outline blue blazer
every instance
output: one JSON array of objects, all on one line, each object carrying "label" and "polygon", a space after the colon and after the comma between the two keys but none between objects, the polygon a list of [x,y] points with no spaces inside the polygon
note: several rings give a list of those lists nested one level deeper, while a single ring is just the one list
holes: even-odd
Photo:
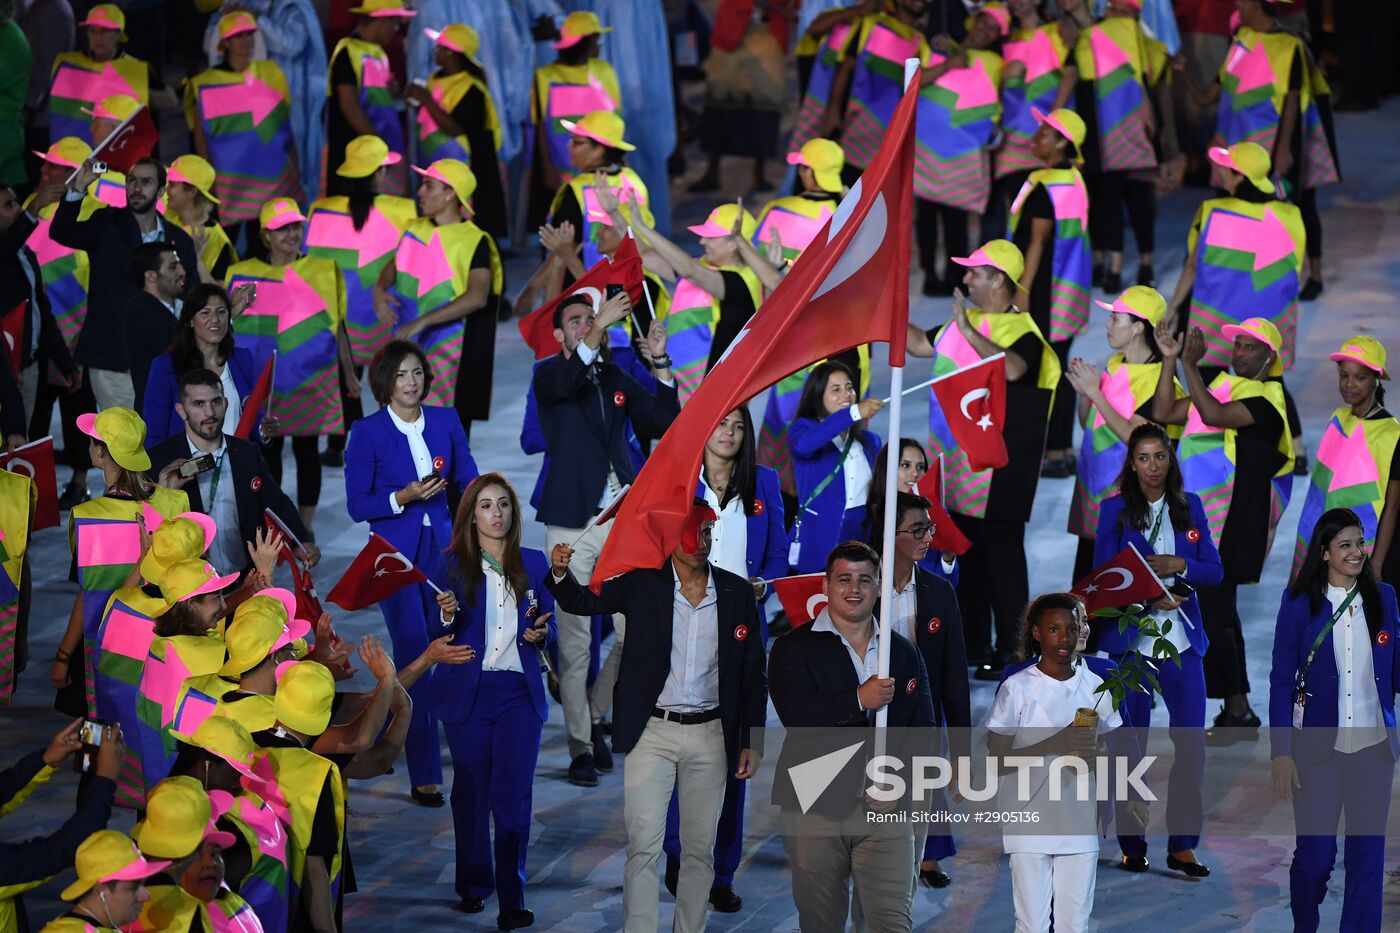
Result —
[{"label": "blue blazer", "polygon": [[[1175,535],[1175,555],[1185,559],[1187,569],[1181,577],[1194,588],[1217,585],[1223,581],[1223,565],[1211,535],[1204,509],[1198,496],[1188,492],[1186,496],[1190,510],[1191,528],[1177,529]],[[1131,542],[1144,557],[1156,553],[1148,546],[1144,532],[1118,523],[1123,510],[1123,501],[1120,495],[1112,495],[1101,504],[1096,533],[1094,556],[1094,567],[1103,565]],[[1187,623],[1189,646],[1201,656],[1205,655],[1209,643],[1204,629],[1197,596],[1193,594],[1179,609]],[[1134,626],[1120,633],[1116,624],[1107,624],[1101,628],[1099,648],[1111,655],[1121,655],[1132,649],[1138,639],[1138,631]]]},{"label": "blue blazer", "polygon": [[[417,545],[425,513],[430,517],[433,543],[441,551],[449,545],[453,526],[445,493],[425,502],[411,502],[396,516],[392,511],[387,497],[421,477],[410,452],[407,439],[393,423],[385,407],[353,424],[344,454],[347,509],[353,522],[370,522],[370,529],[411,557]],[[426,419],[424,438],[438,474],[464,489],[479,473],[460,420],[454,408],[422,406],[422,417]]]},{"label": "blue blazer", "polygon": [[[880,543],[867,541],[864,527],[869,507],[862,505],[846,510],[843,516],[840,530],[838,534],[838,543],[853,540],[870,542],[877,552],[881,550]],[[956,588],[960,578],[960,566],[955,557],[951,571],[945,571],[940,552],[931,549],[924,559],[917,563],[920,567],[947,581],[950,585]],[[873,477],[871,482],[883,482],[883,477]]]},{"label": "blue blazer", "polygon": [[[1315,640],[1334,612],[1329,601],[1323,597],[1316,613],[1311,612],[1307,595],[1286,591],[1282,599],[1276,623],[1269,691],[1269,721],[1272,757],[1289,756],[1302,761],[1318,761],[1332,751],[1337,726],[1339,682],[1331,632],[1322,640],[1307,674],[1303,730],[1292,729],[1295,680]],[[1371,641],[1376,688],[1392,757],[1400,757],[1400,742],[1397,738],[1394,699],[1400,687],[1400,664],[1396,658],[1396,640],[1400,635],[1400,618],[1395,591],[1390,585],[1378,581],[1381,600],[1382,627]]]},{"label": "blue blazer", "polygon": [[[184,424],[175,410],[175,405],[178,401],[178,378],[171,355],[167,353],[155,358],[151,364],[145,387],[142,411],[147,428],[145,445],[148,450],[170,437],[184,432]],[[227,361],[235,385],[241,397],[246,399],[253,389],[259,374],[251,351],[243,347],[237,347]],[[258,442],[256,424],[254,434],[248,439]]]},{"label": "blue blazer", "polygon": [[[804,418],[793,420],[787,435],[796,484],[798,509],[821,481],[836,469],[840,461],[840,450],[830,442],[855,424],[848,409],[843,409],[818,422]],[[837,544],[845,508],[846,495],[844,472],[837,470],[834,478],[806,509],[794,519],[801,522],[800,549],[795,572],[806,573],[821,570],[832,548]],[[857,439],[872,469],[881,444],[879,437],[870,431],[857,430]]]},{"label": "blue blazer", "polygon": [[[484,579],[477,586],[474,599],[469,603],[458,594],[462,606],[451,628],[454,645],[473,647],[477,657],[466,665],[439,665],[434,672],[430,693],[430,702],[434,715],[445,723],[461,723],[471,715],[477,695],[486,651],[487,585]],[[517,647],[526,683],[536,712],[542,721],[548,716],[547,698],[540,671],[539,648],[523,640],[523,633],[534,625],[537,616],[555,611],[554,597],[545,586],[545,579],[550,573],[550,564],[543,552],[522,547],[522,558],[536,602],[536,609],[532,612],[525,593],[517,598]],[[546,646],[553,643],[557,635],[556,624],[552,615],[547,623]]]},{"label": "blue blazer", "polygon": [[[760,465],[756,469],[755,514],[746,518],[746,572],[748,577],[768,580],[788,576],[787,555],[789,540],[785,526],[785,511],[778,474],[772,468]],[[696,498],[703,498],[705,488],[702,481],[697,481]],[[765,600],[772,590],[771,584],[765,594]]]}]

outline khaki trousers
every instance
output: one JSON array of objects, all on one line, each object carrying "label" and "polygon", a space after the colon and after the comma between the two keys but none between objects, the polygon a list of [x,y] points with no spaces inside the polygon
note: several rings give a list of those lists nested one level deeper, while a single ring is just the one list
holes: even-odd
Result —
[{"label": "khaki trousers", "polygon": [[792,877],[792,891],[802,933],[844,933],[850,904],[849,890],[852,882],[863,913],[865,931],[869,933],[908,933],[912,928],[912,894],[911,877],[915,864],[913,828],[907,823],[876,825],[863,835],[838,835],[840,823],[815,814],[804,815],[794,810],[784,810],[781,823]]},{"label": "khaki trousers", "polygon": [[[558,677],[570,759],[592,751],[591,729],[594,720],[590,711],[587,681],[591,646],[591,617],[569,613],[556,606]],[[610,520],[600,526],[592,526],[587,529],[548,526],[546,530],[546,555],[550,554],[557,543],[573,544],[574,550],[569,567],[577,581],[585,587],[589,584],[594,566],[613,524]]]}]

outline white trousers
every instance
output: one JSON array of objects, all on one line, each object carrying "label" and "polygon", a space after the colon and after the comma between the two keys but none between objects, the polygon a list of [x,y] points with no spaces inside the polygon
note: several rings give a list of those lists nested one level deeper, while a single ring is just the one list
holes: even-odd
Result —
[{"label": "white trousers", "polygon": [[1083,933],[1087,930],[1093,903],[1099,852],[1057,855],[1017,852],[1010,855],[1016,933],[1041,933],[1051,928],[1052,904],[1055,933]]}]

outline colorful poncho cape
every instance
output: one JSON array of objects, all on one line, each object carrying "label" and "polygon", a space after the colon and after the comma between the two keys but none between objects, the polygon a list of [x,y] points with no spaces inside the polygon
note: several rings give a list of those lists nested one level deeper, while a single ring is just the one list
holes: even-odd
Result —
[{"label": "colorful poncho cape", "polygon": [[[594,190],[594,176],[590,173],[570,177],[557,191],[551,203],[551,222],[563,204],[573,203],[582,219],[579,237],[583,247],[581,260],[586,268],[590,268],[602,259],[603,255],[597,244],[601,224],[592,217],[593,213],[603,213]],[[618,193],[620,213],[628,220],[632,204],[639,204],[643,223],[652,228],[655,222],[649,206],[649,195],[647,187],[638,174],[630,168],[623,167],[604,174],[609,187]]]},{"label": "colorful poncho cape", "polygon": [[[682,405],[695,392],[706,373],[720,311],[720,300],[686,278],[677,278],[669,312],[664,319],[668,334],[667,350],[673,361],[672,370]],[[710,267],[721,271],[736,272],[742,277],[755,307],[761,303],[762,287],[756,275],[749,267]]]},{"label": "colorful poncho cape", "polygon": [[865,17],[857,22],[855,36],[847,46],[845,55],[856,57],[844,116],[841,142],[848,164],[863,169],[870,164],[885,135],[885,130],[903,93],[904,61],[912,57],[927,63],[931,53],[928,43],[916,28],[904,24],[888,14],[880,13]]},{"label": "colorful poncho cape", "polygon": [[[496,151],[500,154],[503,133],[494,99],[484,81],[468,72],[464,71],[449,75],[435,73],[428,80],[428,91],[443,110],[450,115],[469,91],[475,89],[480,91],[485,101],[486,127],[492,134]],[[440,159],[451,158],[470,164],[471,156],[469,141],[465,135],[451,136],[439,127],[428,108],[424,107],[417,111],[419,141],[416,165],[423,168]]]},{"label": "colorful poncho cape", "polygon": [[[583,65],[571,66],[556,62],[535,70],[531,111],[535,132],[545,133],[545,150],[552,165],[563,180],[572,177],[573,171],[568,155],[568,143],[571,133],[562,126],[562,121],[576,122],[589,112],[601,110],[622,114],[622,103],[618,80],[612,65],[595,57]],[[537,144],[528,151],[534,155]]]},{"label": "colorful poncho cape", "polygon": [[[992,51],[966,49],[968,67],[949,70],[920,91],[916,120],[915,193],[927,201],[979,214],[985,210],[990,191],[990,156],[985,147],[992,143],[998,131],[1001,110],[1000,89],[1002,58]],[[948,57],[934,51],[927,62],[932,67],[943,63]]]},{"label": "colorful poncho cape", "polygon": [[[391,88],[392,74],[389,61],[384,49],[377,44],[360,39],[352,35],[341,39],[329,59],[334,62],[342,49],[346,50],[356,78],[359,91],[357,100],[374,130],[374,134],[384,141],[390,151],[406,157],[407,151],[403,128]],[[385,186],[386,190],[405,190],[407,181],[406,160],[387,168],[388,179]],[[338,168],[327,164],[327,153],[323,153],[321,190],[325,191],[329,173]],[[328,95],[334,100],[335,89],[328,84]]]},{"label": "colorful poncho cape", "polygon": [[[1041,162],[1032,154],[1031,139],[1039,125],[1031,113],[1033,107],[1046,114],[1054,109],[1065,62],[1069,52],[1057,23],[1049,23],[1033,29],[1016,29],[1003,44],[1002,55],[1004,62],[1001,90],[1003,143],[994,154],[994,176],[998,179],[1017,172],[1025,172],[1040,168]],[[1010,68],[1013,62],[1023,65],[1024,71]]]},{"label": "colorful poncho cape", "polygon": [[23,474],[0,470],[0,564],[3,568],[0,578],[0,707],[10,704],[15,684],[17,633],[19,613],[21,570],[29,542],[33,512],[37,502],[37,490],[32,480]]},{"label": "colorful poncho cape", "polygon": [[91,131],[93,118],[82,111],[93,110],[103,98],[121,93],[143,104],[149,104],[149,65],[144,61],[122,54],[107,62],[96,62],[82,51],[61,52],[54,60],[49,101],[51,119],[50,138],[56,140],[66,136],[75,136],[91,146],[93,142]]},{"label": "colorful poncho cape", "polygon": [[1019,225],[1022,207],[1036,186],[1043,186],[1051,199],[1055,215],[1053,263],[1051,269],[1051,297],[1048,340],[1055,342],[1070,340],[1081,332],[1088,320],[1092,278],[1092,253],[1088,226],[1089,203],[1087,189],[1078,168],[1042,168],[1031,173],[1012,205],[1010,228],[1013,234]]},{"label": "colorful poncho cape", "polygon": [[1163,75],[1164,47],[1144,34],[1136,20],[1124,17],[1108,17],[1081,33],[1075,51],[1080,80],[1093,80],[1101,170],[1107,172],[1156,168],[1157,159],[1148,130],[1147,116],[1151,106],[1146,90]]},{"label": "colorful poncho cape", "polygon": [[[788,145],[791,151],[795,151],[811,139],[818,138],[820,125],[824,118],[829,103],[833,81],[847,43],[855,33],[855,24],[849,22],[837,23],[822,40],[815,54],[805,93],[800,105],[792,135]],[[816,44],[817,40],[809,35],[801,41]],[[803,51],[799,45],[798,55]]]}]

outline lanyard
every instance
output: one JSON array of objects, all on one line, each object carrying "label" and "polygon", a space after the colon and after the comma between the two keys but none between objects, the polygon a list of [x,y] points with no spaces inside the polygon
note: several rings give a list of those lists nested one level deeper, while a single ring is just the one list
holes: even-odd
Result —
[{"label": "lanyard", "polygon": [[216,506],[217,498],[217,493],[222,470],[222,464],[225,456],[222,454],[215,458],[215,465],[211,475],[209,489],[209,500],[206,504],[207,510],[206,514],[213,515]]},{"label": "lanyard", "polygon": [[799,507],[796,522],[799,526],[803,516],[811,504],[830,484],[844,469],[844,462],[855,440],[855,435],[853,430],[848,435],[835,468],[811,491]]},{"label": "lanyard", "polygon": [[1359,591],[1359,586],[1354,586],[1343,602],[1316,637],[1297,676],[1297,683],[1300,691],[1306,681],[1306,677],[1315,656],[1323,641],[1329,634],[1336,623],[1349,607]]},{"label": "lanyard", "polygon": [[1155,552],[1163,519],[1167,511],[1167,505],[1163,499],[1162,508],[1158,512],[1150,531],[1147,541],[1148,545]]}]

